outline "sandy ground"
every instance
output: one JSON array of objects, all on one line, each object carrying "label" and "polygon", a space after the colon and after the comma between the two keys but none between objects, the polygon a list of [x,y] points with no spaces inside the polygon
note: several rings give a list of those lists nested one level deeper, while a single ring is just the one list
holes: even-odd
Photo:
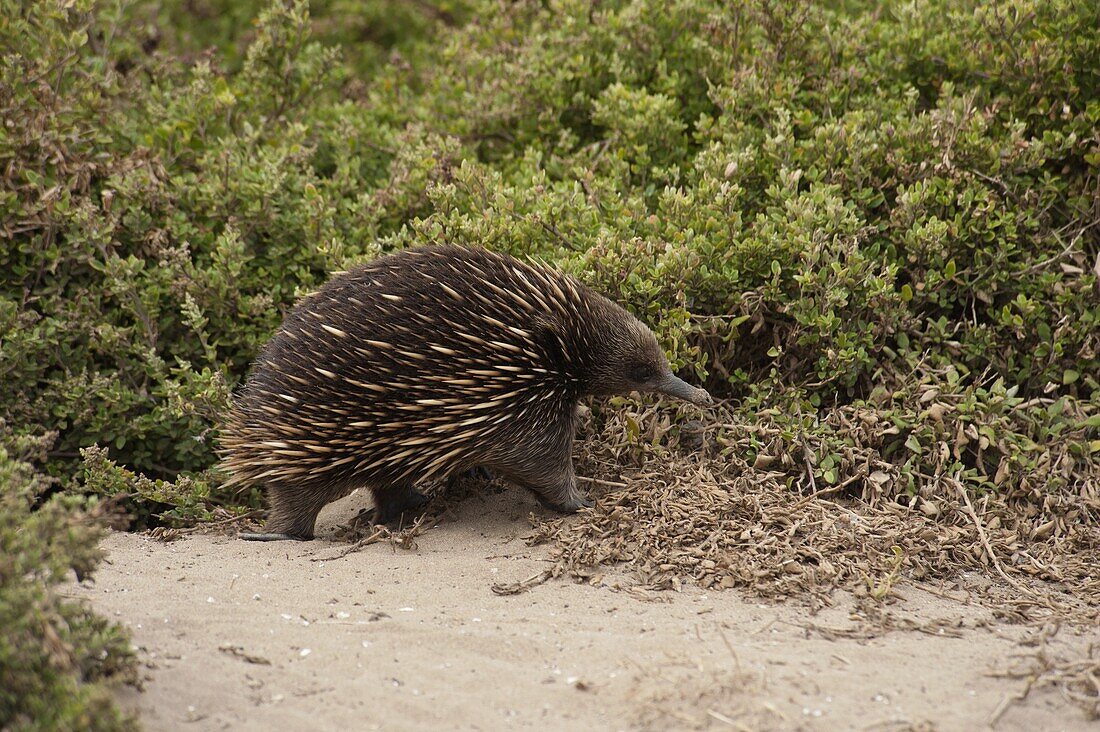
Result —
[{"label": "sandy ground", "polygon": [[[600,588],[556,580],[516,596],[497,596],[491,584],[518,581],[545,569],[546,550],[523,543],[534,502],[520,491],[466,500],[408,551],[377,543],[342,558],[333,558],[345,545],[331,541],[333,527],[368,502],[356,494],[325,510],[319,524],[320,539],[310,543],[251,543],[224,536],[192,535],[168,544],[133,534],[113,534],[104,541],[109,560],[93,579],[69,591],[130,628],[146,675],[144,692],[123,691],[122,700],[150,730],[280,729],[497,730],[747,729],[752,730],[971,730],[987,728],[990,716],[1023,682],[990,676],[1018,654],[1034,651],[1020,644],[1034,629],[996,623],[987,610],[908,585],[900,587],[905,614],[923,621],[948,620],[959,633],[891,632],[878,637],[830,639],[815,628],[852,628],[846,600],[816,615],[794,603],[766,606],[733,590],[718,593],[689,589],[650,596],[615,589],[614,574]],[[995,727],[1001,730],[1097,729],[1056,691],[1043,689],[1008,707]],[[1051,647],[1080,652],[1099,637],[1060,631]]]}]

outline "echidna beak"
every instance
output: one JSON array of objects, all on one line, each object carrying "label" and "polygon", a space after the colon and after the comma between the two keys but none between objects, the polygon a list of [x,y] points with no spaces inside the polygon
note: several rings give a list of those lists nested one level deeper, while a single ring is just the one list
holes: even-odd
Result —
[{"label": "echidna beak", "polygon": [[705,389],[694,387],[680,379],[670,372],[666,372],[659,380],[655,386],[655,390],[669,396],[702,406],[713,404],[713,398]]}]

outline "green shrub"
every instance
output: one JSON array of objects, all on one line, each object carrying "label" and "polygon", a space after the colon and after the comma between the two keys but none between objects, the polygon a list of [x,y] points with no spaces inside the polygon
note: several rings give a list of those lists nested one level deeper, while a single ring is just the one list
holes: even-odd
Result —
[{"label": "green shrub", "polygon": [[55,497],[32,510],[33,504],[42,502],[49,482],[29,461],[42,461],[53,437],[14,438],[0,422],[0,672],[0,727],[6,730],[41,729],[120,730],[135,726],[114,707],[110,688],[119,682],[136,680],[128,637],[122,629],[91,613],[81,603],[65,600],[57,589],[74,571],[79,578],[92,572],[102,557],[97,545],[100,533],[94,504],[72,496]]},{"label": "green shrub", "polygon": [[[998,382],[1036,410],[1058,401],[1089,414],[1100,397],[1097,176],[1100,165],[1100,46],[1097,5],[1083,0],[923,1],[872,13],[864,2],[814,4],[782,0],[581,3],[315,4],[136,3],[117,10],[91,3],[6,3],[2,72],[0,166],[11,173],[0,196],[0,340],[0,410],[17,434],[59,433],[46,468],[72,489],[133,496],[140,521],[191,521],[256,503],[258,496],[226,493],[213,467],[217,418],[254,355],[295,299],[341,267],[387,250],[444,240],[547,258],[631,307],[653,325],[678,366],[694,369],[714,392],[754,403],[802,401],[824,419],[839,405],[882,409],[881,394],[912,394],[916,384],[972,394],[982,408]],[[1011,444],[1028,430],[1012,421],[996,425]]]}]

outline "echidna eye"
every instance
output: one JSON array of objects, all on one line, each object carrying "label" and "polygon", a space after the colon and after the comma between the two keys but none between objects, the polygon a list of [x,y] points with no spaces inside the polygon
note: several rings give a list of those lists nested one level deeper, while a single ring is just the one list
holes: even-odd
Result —
[{"label": "echidna eye", "polygon": [[637,383],[645,382],[651,379],[654,374],[653,370],[649,366],[639,365],[633,368],[630,373],[631,380]]}]

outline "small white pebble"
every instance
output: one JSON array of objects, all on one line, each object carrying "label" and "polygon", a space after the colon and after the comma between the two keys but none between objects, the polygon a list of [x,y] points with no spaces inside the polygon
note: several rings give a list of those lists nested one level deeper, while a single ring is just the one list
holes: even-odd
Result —
[{"label": "small white pebble", "polygon": [[340,619],[346,619],[350,617],[350,614],[346,612],[342,611],[336,613],[336,617]]},{"label": "small white pebble", "polygon": [[402,608],[398,608],[399,612],[413,612],[415,608],[411,607],[400,607]]},{"label": "small white pebble", "polygon": [[311,654],[311,649],[307,648],[303,648],[299,653],[300,657],[305,657]]},{"label": "small white pebble", "polygon": [[371,646],[371,642],[367,640],[362,640],[361,644],[363,648],[367,648]]},{"label": "small white pebble", "polygon": [[211,596],[208,596],[208,598],[206,600],[207,603],[215,603],[215,599]]},{"label": "small white pebble", "polygon": [[473,619],[472,617],[472,622],[482,622],[480,617],[474,617]]},{"label": "small white pebble", "polygon": [[291,614],[284,613],[280,616],[285,620],[291,620],[292,618]]},{"label": "small white pebble", "polygon": [[261,597],[259,593],[255,593],[252,597],[252,599],[257,601],[261,599]]}]

